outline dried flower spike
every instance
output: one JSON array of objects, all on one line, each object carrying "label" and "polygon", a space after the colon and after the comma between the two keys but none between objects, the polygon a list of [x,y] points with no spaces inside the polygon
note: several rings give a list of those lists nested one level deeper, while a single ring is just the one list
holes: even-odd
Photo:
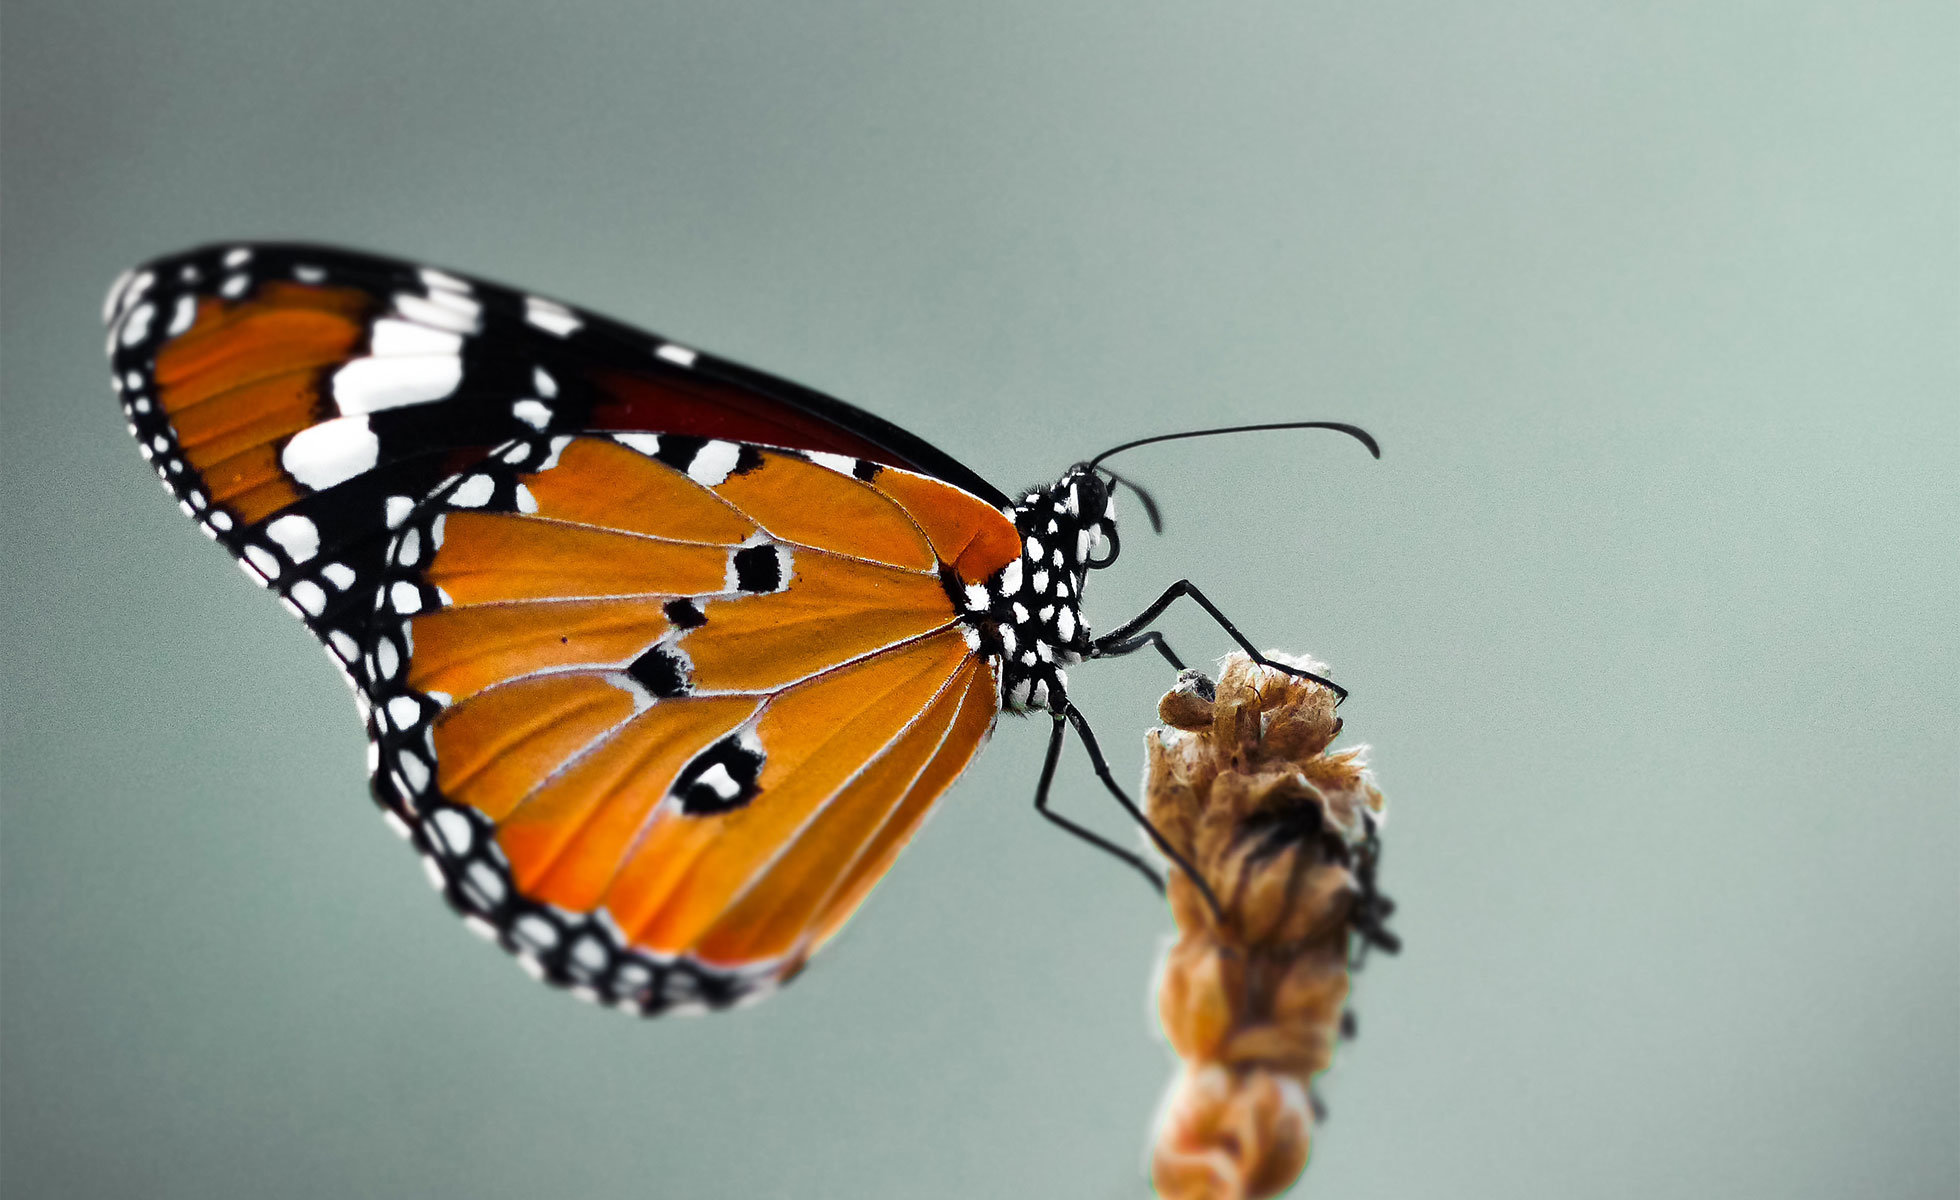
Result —
[{"label": "dried flower spike", "polygon": [[[1365,747],[1328,751],[1341,728],[1332,691],[1233,654],[1216,683],[1189,671],[1159,705],[1163,725],[1148,734],[1147,814],[1172,845],[1200,872],[1220,902],[1216,915],[1192,881],[1178,872],[1170,879],[1170,900],[1180,935],[1165,957],[1158,1008],[1167,1038],[1186,1065],[1166,1101],[1151,1163],[1159,1195],[1176,1200],[1236,1200],[1277,1195],[1296,1179],[1307,1161],[1314,1108],[1311,1079],[1329,1066],[1343,1028],[1351,958],[1371,945],[1394,951],[1397,940],[1382,926],[1393,905],[1374,889],[1374,866],[1385,803],[1364,763]],[[1318,663],[1282,658],[1288,664],[1323,673]]]}]

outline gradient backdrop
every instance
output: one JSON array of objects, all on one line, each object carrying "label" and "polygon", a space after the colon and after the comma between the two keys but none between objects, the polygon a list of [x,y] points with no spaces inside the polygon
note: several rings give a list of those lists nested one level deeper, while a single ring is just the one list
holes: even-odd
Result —
[{"label": "gradient backdrop", "polygon": [[[1261,642],[1317,654],[1351,687],[1350,735],[1372,743],[1392,808],[1385,873],[1408,952],[1370,967],[1303,1194],[1334,1197],[1953,1197],[1960,1188],[1960,836],[1956,752],[1960,415],[1960,19],[1951,3],[804,5],[8,0],[5,31],[4,790],[4,1186],[9,1197],[1140,1197],[1148,1124],[1170,1070],[1146,998],[1167,916],[1130,874],[1050,831],[1028,808],[1043,731],[1011,720],[839,944],[782,997],[730,1017],[640,1023],[537,987],[450,917],[365,796],[361,736],[344,687],[302,630],[179,517],[129,443],[108,387],[96,310],[120,267],[206,239],[297,236],[391,251],[551,292],[846,396],[925,435],[1011,488],[1123,438],[1205,423],[1339,417],[1377,432],[1384,461],[1324,433],[1184,444],[1125,459],[1169,509],[1163,539],[1132,525],[1122,568],[1097,577],[1089,615],[1107,628],[1182,574],[1197,580]],[[1080,670],[1080,698],[1131,777],[1165,672],[1145,658]],[[1116,811],[1072,757],[1062,803],[1117,831]],[[1208,657],[1225,639],[1188,611],[1168,628]]]}]

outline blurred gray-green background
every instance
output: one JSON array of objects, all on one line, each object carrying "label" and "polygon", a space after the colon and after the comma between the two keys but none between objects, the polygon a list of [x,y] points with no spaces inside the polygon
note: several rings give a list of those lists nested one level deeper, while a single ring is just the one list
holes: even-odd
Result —
[{"label": "blurred gray-green background", "polygon": [[[1960,831],[1956,720],[1960,485],[1960,17],[1951,3],[811,5],[8,0],[4,44],[5,700],[0,1181],[12,1197],[1140,1197],[1149,1121],[1171,1070],[1146,998],[1167,915],[1125,871],[1050,831],[1028,808],[1043,731],[1011,719],[840,943],[783,996],[727,1017],[640,1023],[538,987],[456,924],[365,796],[362,743],[346,690],[304,633],[180,518],[129,444],[108,388],[96,311],[120,267],[210,238],[303,237],[389,251],[554,293],[845,396],[917,431],[1011,488],[1121,439],[1204,423],[1338,417],[1373,429],[1386,458],[1317,433],[1158,447],[1124,461],[1169,509],[1163,539],[1132,523],[1122,566],[1096,578],[1089,615],[1105,627],[1189,574],[1261,642],[1316,654],[1352,689],[1348,736],[1371,743],[1392,810],[1385,875],[1409,949],[1367,970],[1302,1195],[1349,1197],[1953,1197],[1960,1188]],[[1165,672],[1142,658],[1077,671],[1081,700],[1131,778]],[[1116,831],[1117,813],[1072,756],[1062,804]],[[1224,638],[1188,610],[1168,626],[1190,653],[1222,654]]]}]

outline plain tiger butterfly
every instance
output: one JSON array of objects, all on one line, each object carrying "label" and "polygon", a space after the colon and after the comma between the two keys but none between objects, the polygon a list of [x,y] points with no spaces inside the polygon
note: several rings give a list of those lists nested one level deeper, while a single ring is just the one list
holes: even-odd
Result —
[{"label": "plain tiger butterfly", "polygon": [[[197,249],[124,273],[105,302],[115,387],[139,447],[187,515],[310,628],[351,683],[369,735],[372,793],[463,918],[547,981],[640,1013],[724,1007],[785,982],[849,917],[988,737],[1000,713],[1047,712],[1054,724],[1035,803],[1047,817],[1153,875],[1142,859],[1051,812],[1046,799],[1067,727],[1076,728],[1103,782],[1138,818],[1069,698],[1066,666],[1149,647],[1181,665],[1150,623],[1179,595],[1195,598],[1256,660],[1265,661],[1188,582],[1109,635],[1092,637],[1079,608],[1086,573],[1115,559],[1114,474],[1092,459],[1014,498],[917,436],[831,397],[547,298],[408,263],[305,244],[234,244]],[[1379,455],[1371,437],[1350,425],[1302,422],[1351,434]]]}]

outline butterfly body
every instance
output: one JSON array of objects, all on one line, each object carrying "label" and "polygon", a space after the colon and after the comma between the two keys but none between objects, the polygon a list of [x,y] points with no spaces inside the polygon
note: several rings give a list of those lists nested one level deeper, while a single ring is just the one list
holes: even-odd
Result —
[{"label": "butterfly body", "polygon": [[1109,484],[1087,465],[1014,501],[921,440],[842,402],[550,300],[430,268],[313,246],[215,246],[155,262],[118,280],[106,306],[116,387],[138,444],[186,513],[310,628],[351,683],[368,729],[373,791],[459,913],[539,976],[599,1001],[646,1013],[720,1007],[768,992],[836,932],[988,736],[999,713],[1067,709],[1067,668],[1095,651],[1079,602],[1086,574],[1116,534]]}]

